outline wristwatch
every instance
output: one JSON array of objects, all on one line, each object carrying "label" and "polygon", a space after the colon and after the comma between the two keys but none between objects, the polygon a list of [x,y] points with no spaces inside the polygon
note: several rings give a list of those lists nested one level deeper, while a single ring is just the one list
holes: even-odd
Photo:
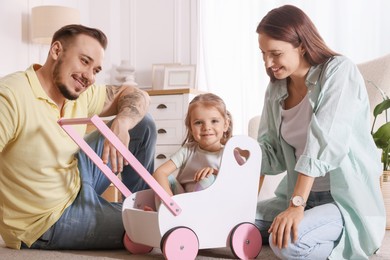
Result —
[{"label": "wristwatch", "polygon": [[306,205],[306,202],[305,202],[303,197],[298,195],[291,197],[290,202],[291,200],[292,205],[296,207],[303,206],[305,209]]}]

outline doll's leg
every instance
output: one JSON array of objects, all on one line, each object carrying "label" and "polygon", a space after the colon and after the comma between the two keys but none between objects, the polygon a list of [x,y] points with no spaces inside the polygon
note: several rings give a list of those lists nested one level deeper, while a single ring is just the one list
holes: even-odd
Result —
[{"label": "doll's leg", "polygon": [[193,192],[194,191],[200,191],[205,189],[212,185],[215,180],[216,176],[212,174],[209,175],[209,176],[203,179],[202,179],[195,184]]},{"label": "doll's leg", "polygon": [[168,178],[169,182],[172,192],[174,195],[178,194],[185,193],[184,187],[181,185],[173,175],[170,175]]}]

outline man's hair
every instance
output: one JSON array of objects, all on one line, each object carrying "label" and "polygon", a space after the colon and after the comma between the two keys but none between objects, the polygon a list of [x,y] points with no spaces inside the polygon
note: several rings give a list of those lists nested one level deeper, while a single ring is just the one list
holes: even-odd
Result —
[{"label": "man's hair", "polygon": [[56,41],[59,41],[65,46],[77,36],[80,35],[86,35],[91,37],[97,40],[103,48],[104,49],[106,49],[108,42],[106,35],[100,30],[95,28],[92,28],[77,24],[70,24],[72,25],[68,25],[64,26],[54,33],[52,40],[52,43]]},{"label": "man's hair", "polygon": [[[308,16],[300,9],[292,5],[286,5],[273,9],[267,13],[267,14],[260,22],[256,30],[257,34],[264,34],[276,40],[287,42],[292,44],[295,49],[301,45],[305,51],[304,57],[312,66],[321,64],[328,60],[329,58],[339,54],[330,49],[323,40],[315,26]],[[271,78],[271,80],[276,80],[270,71],[266,71]]]}]

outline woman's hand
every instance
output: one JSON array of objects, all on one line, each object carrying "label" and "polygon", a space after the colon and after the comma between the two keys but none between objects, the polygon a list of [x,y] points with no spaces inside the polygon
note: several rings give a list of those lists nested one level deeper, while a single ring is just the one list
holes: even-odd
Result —
[{"label": "woman's hand", "polygon": [[298,238],[298,227],[304,216],[304,207],[302,206],[294,207],[296,206],[291,206],[282,212],[275,218],[268,231],[270,233],[272,233],[272,243],[281,249],[287,247],[288,244],[291,237],[292,232],[292,241],[295,242]]},{"label": "woman's hand", "polygon": [[219,172],[217,170],[211,167],[206,167],[197,171],[194,176],[194,180],[196,181],[200,181],[200,180],[205,178],[212,174],[216,174],[215,175]]}]

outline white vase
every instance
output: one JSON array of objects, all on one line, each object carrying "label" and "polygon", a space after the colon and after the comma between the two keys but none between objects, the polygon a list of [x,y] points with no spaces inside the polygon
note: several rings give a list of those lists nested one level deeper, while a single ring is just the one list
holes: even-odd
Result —
[{"label": "white vase", "polygon": [[138,85],[135,80],[135,70],[133,66],[132,67],[129,60],[122,60],[120,66],[119,65],[116,69],[118,73],[117,74],[116,79],[124,85],[129,85],[136,86]]},{"label": "white vase", "polygon": [[380,183],[382,194],[384,201],[386,212],[386,217],[387,215],[386,222],[386,229],[390,229],[390,171],[384,171],[382,175],[381,176]]}]

